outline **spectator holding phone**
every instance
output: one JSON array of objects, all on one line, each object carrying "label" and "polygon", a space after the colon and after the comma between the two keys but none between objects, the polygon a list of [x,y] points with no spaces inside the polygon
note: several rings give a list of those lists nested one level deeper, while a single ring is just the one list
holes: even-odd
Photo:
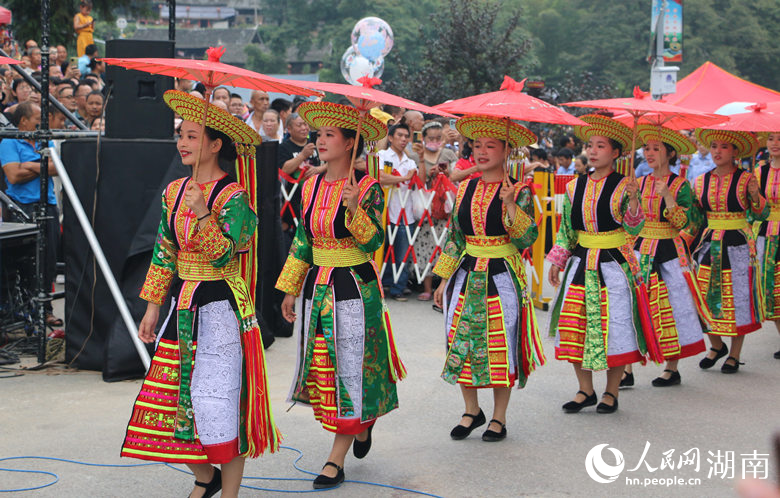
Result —
[{"label": "spectator holding phone", "polygon": [[[440,173],[449,176],[450,168],[458,159],[453,151],[444,147],[443,138],[443,125],[436,121],[431,121],[423,125],[421,132],[422,142],[413,144],[413,149],[419,156],[418,167],[419,175],[426,183],[427,188],[433,188],[436,178]],[[437,246],[436,241],[431,230],[427,229],[422,230],[414,244],[417,259],[423,266],[430,261]],[[423,292],[418,296],[418,300],[427,301],[432,299],[433,287],[432,276],[428,275],[423,282]],[[448,217],[444,212],[441,217],[432,216],[433,227],[437,234],[441,234],[446,227]]]},{"label": "spectator holding phone", "polygon": [[289,249],[296,228],[295,221],[300,215],[301,194],[300,189],[306,179],[313,175],[325,170],[320,164],[316,149],[316,145],[309,139],[310,131],[309,125],[296,113],[292,113],[287,117],[286,128],[290,136],[279,144],[277,155],[277,162],[279,170],[279,175],[288,192],[294,190],[290,203],[293,212],[286,208],[282,214],[282,228],[287,235],[285,251]]}]

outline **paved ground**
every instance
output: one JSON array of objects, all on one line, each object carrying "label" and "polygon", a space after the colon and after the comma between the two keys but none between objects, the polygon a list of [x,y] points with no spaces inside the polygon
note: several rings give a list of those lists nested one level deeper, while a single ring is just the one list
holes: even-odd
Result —
[{"label": "paved ground", "polygon": [[[742,361],[747,363],[737,375],[725,376],[716,369],[701,372],[694,358],[680,364],[683,385],[666,389],[652,388],[649,381],[661,371],[657,366],[636,368],[637,386],[620,392],[620,410],[614,415],[598,415],[592,407],[576,415],[565,415],[559,407],[578,390],[570,365],[553,360],[553,340],[545,338],[549,363],[534,374],[524,390],[512,392],[506,441],[493,444],[481,442],[478,429],[468,440],[454,442],[447,435],[464,409],[457,389],[439,379],[443,358],[442,315],[431,311],[430,304],[413,301],[406,303],[389,302],[397,339],[410,376],[399,386],[401,407],[381,420],[374,432],[374,448],[364,461],[347,456],[346,478],[388,484],[448,497],[497,496],[598,496],[721,497],[734,496],[735,479],[709,474],[718,453],[734,455],[732,464],[724,466],[739,478],[748,459],[743,454],[770,454],[770,435],[778,429],[777,407],[780,364],[771,354],[780,348],[780,338],[771,323],[747,339]],[[103,383],[98,372],[63,372],[59,370],[0,379],[0,457],[35,455],[67,458],[102,464],[131,464],[137,461],[118,457],[127,419],[141,381]],[[60,476],[57,485],[18,496],[185,496],[191,487],[191,477],[162,466],[131,468],[100,468],[41,461],[5,461],[0,467],[49,470]],[[306,470],[319,470],[327,455],[332,438],[317,426],[309,408],[297,406],[288,411],[285,399],[294,367],[295,353],[292,339],[278,339],[267,354],[276,420],[285,435],[284,444],[304,452],[299,464]],[[599,443],[621,451],[626,465],[615,482],[600,485],[586,474],[586,454]],[[294,451],[286,451],[247,462],[245,476],[311,478],[293,469]],[[407,492],[348,482],[330,496],[414,496]],[[45,484],[51,477],[0,472],[0,488],[7,489]],[[667,486],[629,484],[626,479],[700,479],[700,484]],[[246,480],[245,484],[286,489],[311,490],[310,482]],[[697,447],[701,459],[698,473],[690,465],[678,470],[680,454]],[[674,469],[659,469],[664,453],[673,450]],[[479,396],[489,418],[492,399],[486,391]],[[616,463],[615,455],[606,447],[599,462]],[[604,374],[596,376],[599,393],[604,388]],[[644,465],[634,471],[649,441]],[[774,478],[775,461],[768,461],[769,475]],[[260,492],[246,489],[241,496],[254,496]],[[546,313],[539,313],[540,324],[546,324]]]}]

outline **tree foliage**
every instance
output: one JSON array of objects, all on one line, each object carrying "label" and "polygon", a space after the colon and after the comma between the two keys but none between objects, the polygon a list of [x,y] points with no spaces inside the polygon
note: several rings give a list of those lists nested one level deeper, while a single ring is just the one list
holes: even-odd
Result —
[{"label": "tree foliage", "polygon": [[[382,17],[393,27],[396,45],[385,60],[384,88],[430,104],[498,88],[503,74],[544,80],[549,89],[544,95],[558,94],[558,101],[625,95],[636,85],[648,90],[651,0],[373,0],[257,0],[265,22],[258,28],[266,48],[246,47],[250,68],[263,72],[285,72],[288,46],[302,56],[313,48],[331,48],[318,74],[322,80],[343,82],[339,66],[342,54],[349,47],[351,30],[357,20],[367,16]],[[776,0],[684,0],[683,60],[679,77],[683,77],[708,60],[748,80],[775,89],[780,89],[780,15]],[[13,11],[15,37],[21,42],[31,38],[40,42],[40,0],[8,0],[4,5]],[[77,0],[51,0],[51,43],[73,46],[72,16],[77,12]],[[130,14],[156,6],[148,0],[94,0],[96,20],[112,22],[119,13]]]},{"label": "tree foliage", "polygon": [[[3,5],[12,11],[14,36],[21,46],[28,39],[36,40],[40,45],[41,41],[41,0],[7,0]],[[73,17],[78,11],[78,0],[49,0],[50,15],[50,46],[62,45],[75,46],[76,35],[73,29]],[[148,14],[151,7],[143,0],[93,0],[93,9],[92,14],[96,21],[96,36],[101,36],[101,25],[109,32],[113,33],[113,28],[100,21],[114,22],[118,12],[125,12],[129,15],[143,13]]]},{"label": "tree foliage", "polygon": [[[398,65],[399,77],[391,81],[390,88],[412,99],[431,104],[497,89],[506,74],[521,78],[533,64],[534,60],[530,54],[531,42],[528,35],[519,27],[522,11],[518,8],[501,19],[503,3],[495,0],[450,0],[448,7],[431,14],[429,24],[432,28],[420,59],[404,61]],[[420,38],[426,38],[425,30],[420,27]]]}]

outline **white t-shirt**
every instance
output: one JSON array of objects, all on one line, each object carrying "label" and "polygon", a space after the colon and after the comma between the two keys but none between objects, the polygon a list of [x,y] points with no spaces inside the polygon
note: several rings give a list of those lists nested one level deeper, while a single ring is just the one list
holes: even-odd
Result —
[{"label": "white t-shirt", "polygon": [[[406,195],[406,201],[404,206],[407,224],[411,224],[416,221],[413,211],[413,207],[412,196],[409,192],[409,182],[405,181],[390,188],[387,202],[388,210],[388,223],[398,224],[401,208],[402,208],[401,199]],[[390,148],[377,152],[380,164],[380,169],[383,169],[385,161],[392,163],[393,172],[403,176],[407,175],[410,171],[417,170],[417,164],[404,153],[401,158]]]}]

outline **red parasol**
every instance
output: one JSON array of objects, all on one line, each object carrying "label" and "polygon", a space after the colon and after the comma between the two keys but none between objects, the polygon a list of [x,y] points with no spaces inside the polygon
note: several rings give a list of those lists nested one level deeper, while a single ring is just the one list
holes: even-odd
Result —
[{"label": "red parasol", "polygon": [[[0,56],[0,64],[5,64],[12,65],[19,64],[22,62],[18,60],[8,57]],[[2,15],[1,12],[0,15]]]},{"label": "red parasol", "polygon": [[666,114],[653,112],[640,115],[637,121],[632,113],[624,113],[613,116],[613,119],[631,128],[637,125],[648,124],[667,128],[673,130],[682,130],[709,127],[714,124],[721,123],[728,121],[729,117],[725,115],[707,113],[703,113],[697,116],[693,115],[683,115],[671,116]]},{"label": "red parasol", "polygon": [[736,131],[761,132],[776,132],[780,131],[780,101],[768,103],[759,103],[746,107],[746,112],[728,115],[729,121],[724,122],[714,125],[706,127],[712,129]]},{"label": "red parasol", "polygon": [[197,182],[197,173],[200,157],[200,150],[205,130],[205,115],[207,111],[211,93],[218,86],[228,84],[239,87],[265,91],[307,96],[320,95],[320,93],[308,89],[301,85],[222,63],[219,60],[225,51],[224,47],[210,47],[206,52],[208,60],[181,59],[167,58],[102,58],[104,62],[130,69],[177,78],[190,79],[203,83],[206,88],[206,92],[204,96],[204,118],[201,130],[201,142],[193,171],[193,180]]},{"label": "red parasol", "polygon": [[0,7],[0,24],[11,24],[12,22],[12,12],[6,8]]},{"label": "red parasol", "polygon": [[381,79],[364,76],[357,80],[361,86],[336,83],[320,82],[296,82],[299,84],[315,90],[332,93],[345,96],[358,110],[365,112],[382,104],[391,105],[428,114],[435,114],[450,117],[456,116],[436,108],[427,106],[402,97],[398,96],[373,88],[373,87],[382,83]]},{"label": "red parasol", "polygon": [[632,138],[631,173],[633,177],[634,156],[633,151],[635,150],[637,125],[641,123],[653,124],[659,126],[664,126],[675,129],[683,129],[687,127],[702,127],[726,121],[729,117],[709,114],[694,110],[679,107],[665,102],[652,100],[648,92],[643,92],[637,85],[634,89],[632,98],[625,98],[605,99],[564,103],[564,106],[599,108],[614,111],[625,111],[628,116],[621,119],[615,118],[634,129]]},{"label": "red parasol", "polygon": [[447,102],[434,106],[436,109],[459,114],[473,114],[525,121],[570,125],[586,125],[586,123],[556,106],[522,92],[525,80],[518,82],[506,75],[499,91],[485,93]]}]

